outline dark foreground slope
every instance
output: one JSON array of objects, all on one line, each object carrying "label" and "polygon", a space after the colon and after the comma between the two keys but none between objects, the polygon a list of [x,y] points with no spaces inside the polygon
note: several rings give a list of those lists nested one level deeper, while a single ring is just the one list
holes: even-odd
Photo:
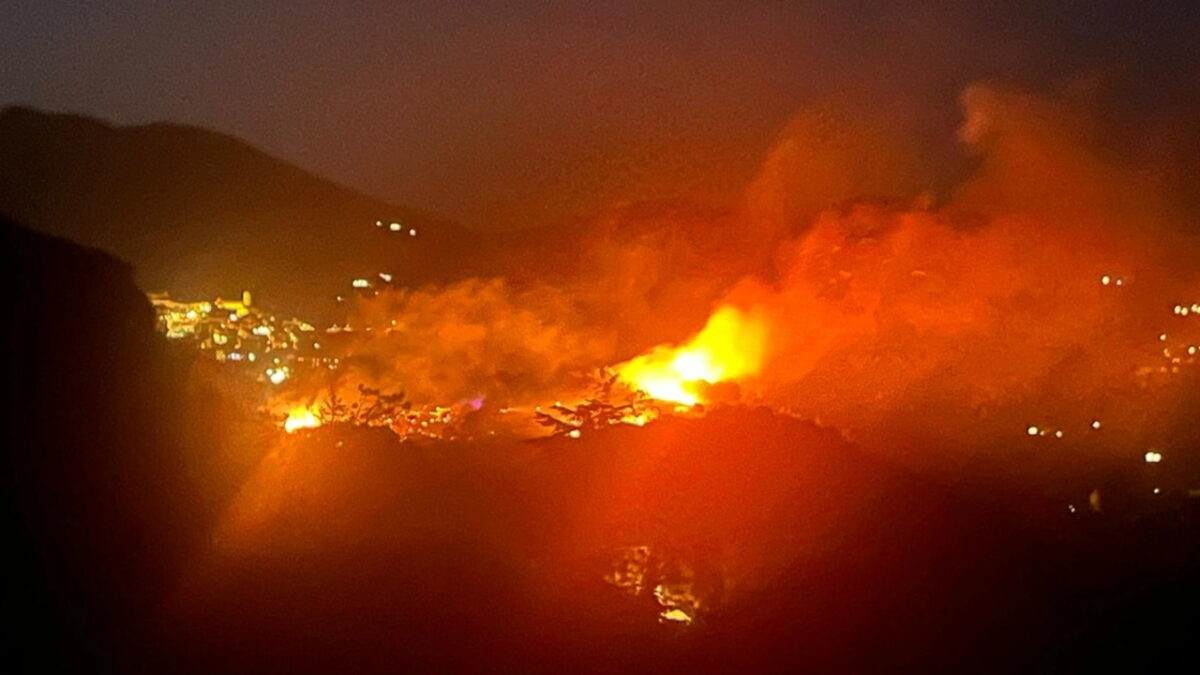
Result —
[{"label": "dark foreground slope", "polygon": [[84,671],[149,662],[154,643],[151,618],[181,564],[202,538],[203,509],[188,477],[192,472],[176,429],[186,413],[169,375],[172,371],[161,338],[154,331],[154,313],[133,281],[130,267],[101,252],[37,234],[4,220],[6,269],[10,270],[6,315],[5,383],[8,395],[4,428],[3,529],[8,570],[5,576],[5,663],[23,665],[12,672],[51,672],[63,667]]},{"label": "dark foreground slope", "polygon": [[[469,231],[418,211],[381,202],[298,169],[233,138],[197,128],[166,124],[124,127],[81,116],[50,114],[21,107],[0,111],[0,211],[36,229],[106,250],[133,264],[140,284],[146,290],[168,290],[187,297],[234,296],[246,288],[287,311],[311,315],[325,309],[352,278],[390,271],[401,284],[423,283],[453,277],[461,263],[478,257],[477,240]],[[402,222],[405,232],[396,234],[373,225],[378,220]]]},{"label": "dark foreground slope", "polygon": [[[1192,657],[1188,629],[1170,614],[1194,602],[1195,518],[1177,514],[1166,522],[1131,524],[1075,519],[1053,534],[1033,533],[1005,516],[861,454],[831,432],[761,410],[732,409],[697,420],[670,420],[639,428],[619,427],[576,441],[565,439],[531,443],[401,444],[386,433],[328,427],[285,442],[261,466],[223,518],[215,546],[192,567],[173,604],[185,660],[204,672],[239,666],[258,671],[396,670],[542,672],[854,672],[888,670],[1006,672],[1034,668],[1074,672],[1108,664],[1163,664]],[[660,623],[653,589],[659,584],[690,588],[702,602],[692,626]],[[617,588],[604,577],[633,567],[645,574],[641,590]]]}]

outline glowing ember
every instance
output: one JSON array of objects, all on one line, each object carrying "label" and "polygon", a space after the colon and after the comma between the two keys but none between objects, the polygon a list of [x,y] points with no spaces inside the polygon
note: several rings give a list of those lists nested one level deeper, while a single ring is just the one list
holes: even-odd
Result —
[{"label": "glowing ember", "polygon": [[686,625],[692,623],[692,617],[684,610],[677,608],[672,608],[663,611],[660,615],[661,619],[665,622],[681,623]]},{"label": "glowing ember", "polygon": [[284,423],[285,432],[292,433],[299,429],[306,428],[315,428],[321,426],[321,421],[313,411],[304,407],[296,407],[289,411],[288,415]]},{"label": "glowing ember", "polygon": [[715,312],[701,331],[686,344],[680,347],[660,346],[615,368],[620,380],[658,400],[674,402],[690,406],[701,402],[701,385],[737,379],[756,374],[761,366],[766,336],[766,325],[760,318],[750,316],[733,306],[723,306]]}]

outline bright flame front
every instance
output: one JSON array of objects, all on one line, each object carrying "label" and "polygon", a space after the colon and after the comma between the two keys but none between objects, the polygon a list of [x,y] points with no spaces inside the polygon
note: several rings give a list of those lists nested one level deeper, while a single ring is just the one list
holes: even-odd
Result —
[{"label": "bright flame front", "polygon": [[289,411],[288,415],[284,423],[285,432],[292,433],[299,429],[306,428],[314,428],[320,426],[321,422],[317,415],[311,410],[305,407],[296,407]]},{"label": "bright flame front", "polygon": [[726,305],[720,308],[711,316],[704,328],[685,345],[677,347],[662,345],[615,368],[619,379],[655,399],[689,405],[701,403],[703,386],[757,374],[761,366],[766,336],[765,322],[759,317],[750,315],[735,307]]}]

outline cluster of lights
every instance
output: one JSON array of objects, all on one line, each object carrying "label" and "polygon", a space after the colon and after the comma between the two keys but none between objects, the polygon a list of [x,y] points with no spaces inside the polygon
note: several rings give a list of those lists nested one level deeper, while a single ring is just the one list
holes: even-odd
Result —
[{"label": "cluster of lights", "polygon": [[298,319],[280,318],[252,306],[248,291],[237,301],[217,300],[191,303],[172,300],[166,293],[149,295],[156,312],[160,331],[172,340],[188,340],[202,353],[210,354],[216,362],[234,364],[256,364],[264,360],[269,365],[263,370],[251,369],[258,381],[280,386],[294,376],[296,363],[305,363],[312,367],[337,368],[340,360],[334,357],[305,356],[303,347],[307,344],[314,350],[322,349],[320,343],[305,334],[317,331],[314,326]]},{"label": "cluster of lights", "polygon": [[1030,425],[1026,431],[1028,436],[1047,436],[1052,435],[1056,438],[1062,439],[1065,435],[1065,432],[1060,429],[1053,430],[1035,425]]},{"label": "cluster of lights", "polygon": [[278,366],[267,368],[265,372],[268,379],[272,384],[278,385],[283,383],[289,378],[290,370],[287,366]]},{"label": "cluster of lights", "polygon": [[[1200,355],[1200,344],[1194,343],[1181,343],[1172,344],[1165,344],[1162,349],[1162,356],[1169,361],[1172,367],[1163,366],[1159,368],[1159,372],[1179,372],[1179,367],[1185,363],[1190,364],[1195,363],[1195,357]],[[1174,304],[1172,309],[1173,315],[1179,317],[1200,316],[1200,303],[1182,304]],[[1158,338],[1160,342],[1167,343],[1169,338],[1168,333],[1164,332],[1159,334]]]},{"label": "cluster of lights", "polygon": [[1124,286],[1124,278],[1107,274],[1105,274],[1100,277],[1100,283],[1105,286],[1113,285],[1116,286]]},{"label": "cluster of lights", "polygon": [[303,321],[276,317],[252,306],[249,292],[244,292],[240,300],[224,300],[219,298],[211,301],[191,302],[176,301],[164,292],[147,294],[156,313],[158,329],[170,340],[192,340],[200,351],[212,353],[213,358],[219,361],[257,361],[259,354],[292,352],[297,350],[302,342],[301,334],[316,331],[313,326]]},{"label": "cluster of lights", "polygon": [[[388,230],[392,232],[403,232],[405,229],[403,225],[399,222],[392,221],[386,224]],[[417,236],[417,230],[414,228],[408,228],[407,231],[408,235],[413,237]],[[375,226],[381,228],[385,225],[384,221],[380,220],[375,220]]]}]

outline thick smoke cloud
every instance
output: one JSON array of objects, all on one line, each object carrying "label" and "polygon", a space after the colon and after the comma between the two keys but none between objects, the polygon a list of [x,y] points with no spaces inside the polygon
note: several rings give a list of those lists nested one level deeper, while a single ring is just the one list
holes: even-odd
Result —
[{"label": "thick smoke cloud", "polygon": [[[948,461],[971,461],[966,444],[978,450],[1021,442],[1028,425],[1050,430],[1060,448],[1103,448],[1110,456],[1165,442],[1196,369],[1186,347],[1200,344],[1200,319],[1172,314],[1173,305],[1200,302],[1196,243],[1186,237],[1186,196],[1171,192],[1136,152],[1124,155],[1084,89],[1049,97],[982,83],[962,94],[963,121],[955,133],[964,148],[963,179],[938,186],[930,176],[954,174],[924,159],[896,126],[831,104],[802,111],[781,135],[737,213],[702,216],[665,212],[646,218],[620,212],[577,244],[581,262],[577,277],[552,284],[473,279],[447,287],[385,293],[359,304],[349,321],[358,328],[337,387],[360,383],[407,391],[417,402],[451,402],[483,397],[502,405],[551,401],[569,394],[581,372],[622,361],[657,344],[681,342],[697,330],[715,307],[729,303],[768,318],[762,370],[740,381],[742,397],[830,424],[868,445],[940,443]],[[1090,425],[1103,420],[1103,436]]]},{"label": "thick smoke cloud", "polygon": [[[1185,444],[1178,415],[1196,381],[1196,359],[1187,350],[1200,342],[1200,320],[1176,313],[1173,306],[1194,304],[1200,296],[1196,241],[1184,237],[1178,202],[1138,167],[1104,151],[1095,136],[1101,125],[1076,100],[1043,98],[982,84],[963,93],[964,120],[958,135],[979,163],[971,178],[935,197],[911,194],[908,203],[846,199],[810,218],[806,232],[775,247],[775,285],[743,284],[724,300],[737,305],[768,307],[773,316],[768,362],[758,377],[742,385],[768,404],[827,422],[869,445],[899,453],[907,439],[927,461],[943,447],[939,460],[960,463],[974,460],[964,449],[1012,451],[1031,427],[1059,442],[1032,463],[1071,463],[1070,452],[1137,460],[1147,448]],[[763,179],[781,181],[777,194],[805,181],[803,175],[774,176],[774,156]],[[785,138],[776,152],[793,155],[795,144]]]}]

